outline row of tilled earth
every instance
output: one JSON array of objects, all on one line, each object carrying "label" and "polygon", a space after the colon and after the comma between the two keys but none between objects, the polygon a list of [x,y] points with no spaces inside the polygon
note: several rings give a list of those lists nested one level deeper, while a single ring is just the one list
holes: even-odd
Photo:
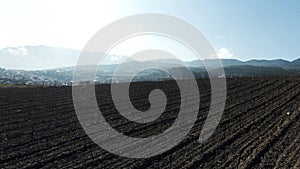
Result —
[{"label": "row of tilled earth", "polygon": [[[202,144],[198,142],[199,137],[210,107],[211,95],[209,79],[198,79],[199,90],[191,92],[189,103],[193,104],[198,91],[200,95],[200,105],[197,119],[188,135],[175,147],[159,155],[145,159],[135,159],[117,156],[101,148],[88,137],[82,128],[76,116],[72,99],[72,87],[50,87],[42,88],[38,87],[24,88],[0,88],[0,133],[1,137],[0,152],[0,168],[107,168],[249,168],[300,168],[300,77],[262,77],[258,78],[233,78],[227,79],[227,96],[225,109],[221,120],[214,134]],[[159,118],[149,123],[137,123],[129,120],[120,115],[115,107],[110,94],[110,85],[96,85],[96,91],[97,101],[100,109],[107,122],[117,131],[129,137],[144,138],[159,135],[171,126],[176,119],[181,108],[181,92],[175,81],[167,81],[163,82],[144,82],[130,83],[130,99],[136,110],[145,111],[151,107],[148,97],[150,92],[154,89],[162,89],[167,97],[166,109]]]}]

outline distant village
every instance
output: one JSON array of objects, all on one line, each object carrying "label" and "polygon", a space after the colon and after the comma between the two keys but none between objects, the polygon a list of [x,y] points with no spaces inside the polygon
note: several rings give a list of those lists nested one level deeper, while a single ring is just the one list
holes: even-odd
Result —
[{"label": "distant village", "polygon": [[[71,86],[78,83],[72,81],[73,75],[73,70],[51,70],[35,71],[13,70],[7,70],[0,68],[0,85],[19,85],[50,86]],[[170,79],[169,75],[162,74],[158,72],[152,72],[148,74],[142,74],[134,77],[133,81],[159,81],[166,80]],[[112,72],[99,72],[96,76],[93,82],[97,84],[106,84],[112,82],[112,76],[113,76]],[[117,83],[129,82],[132,79],[128,78],[131,75],[122,75],[124,76],[114,77],[115,78],[114,82]]]},{"label": "distant village", "polygon": [[60,80],[56,78],[52,77],[46,77],[42,73],[40,77],[37,73],[33,73],[30,71],[25,71],[11,70],[7,70],[0,68],[0,84],[3,85],[31,85],[50,86],[68,86],[72,85],[71,81],[69,80]]}]

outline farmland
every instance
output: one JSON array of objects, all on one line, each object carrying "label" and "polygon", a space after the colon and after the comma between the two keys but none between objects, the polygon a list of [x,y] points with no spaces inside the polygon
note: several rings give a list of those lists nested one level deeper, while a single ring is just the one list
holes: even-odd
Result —
[{"label": "farmland", "polygon": [[[173,148],[159,155],[146,159],[133,159],[116,156],[101,148],[86,135],[77,118],[73,104],[71,87],[0,87],[0,133],[1,137],[0,152],[0,168],[115,168],[246,168],[300,168],[300,77],[245,77],[241,78],[227,78],[227,99],[224,114],[214,134],[206,142],[199,144],[198,139],[210,107],[210,84],[208,79],[198,79],[199,92],[201,96],[198,116],[196,122],[186,138]],[[96,85],[96,93],[98,104],[105,118],[115,130],[131,137],[138,137],[142,138],[160,134],[172,125],[178,114],[180,107],[180,91],[175,81],[164,81],[162,82],[140,82],[132,83],[130,87],[130,98],[134,107],[142,111],[149,109],[150,105],[148,98],[149,92],[155,89],[162,89],[167,97],[166,110],[159,118],[152,122],[143,124],[132,122],[120,115],[114,106],[110,93],[110,84]]]}]

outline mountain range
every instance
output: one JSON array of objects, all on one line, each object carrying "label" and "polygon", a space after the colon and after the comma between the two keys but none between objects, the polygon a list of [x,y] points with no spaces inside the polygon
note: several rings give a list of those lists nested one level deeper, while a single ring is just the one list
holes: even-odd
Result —
[{"label": "mountain range", "polygon": [[[282,59],[268,60],[258,60],[252,59],[254,60],[244,61],[245,62],[235,59],[220,59],[224,67],[233,66],[237,66],[248,65],[252,66],[271,67],[281,67],[287,69],[296,69],[300,68],[300,59],[297,59],[293,61],[287,61]],[[191,67],[203,67],[202,61],[198,60],[196,60],[194,61],[186,63]],[[214,65],[212,64],[216,61],[214,60],[209,60],[207,61],[208,65]]]},{"label": "mountain range", "polygon": [[[72,80],[74,67],[75,66],[80,55],[80,51],[71,49],[43,46],[25,46],[21,47],[12,47],[6,48],[0,51],[0,83],[17,84],[31,83],[38,84],[44,84],[44,82],[55,84],[58,82],[62,84],[68,83]],[[103,60],[104,64],[99,67],[97,74],[98,81],[107,82],[113,75],[118,66],[122,63],[122,72],[125,77],[131,74],[133,69],[136,70],[141,70],[146,67],[174,69],[180,68],[184,64],[192,70],[194,74],[200,77],[205,77],[205,69],[210,69],[214,71],[220,69],[220,68],[214,65],[219,60],[201,60],[187,61],[183,62],[179,60],[171,59],[156,59],[144,61],[140,61],[134,60],[126,56],[110,55]],[[270,60],[256,60],[242,61],[235,59],[220,59],[225,71],[226,75],[235,76],[251,76],[274,75],[289,75],[300,74],[300,58],[293,61],[288,61],[280,59]],[[140,79],[158,79],[155,77],[163,78],[162,74],[154,70],[149,70],[142,73],[146,77],[140,77]],[[89,65],[82,67],[87,71],[95,66],[96,65]],[[206,67],[202,66],[205,61]]]},{"label": "mountain range", "polygon": [[[0,67],[7,69],[30,70],[41,70],[75,66],[80,55],[80,51],[78,50],[62,48],[45,46],[22,46],[20,47],[10,47],[0,50]],[[253,66],[274,67],[281,67],[285,69],[296,69],[300,68],[300,58],[293,61],[288,61],[280,59],[270,60],[256,60],[242,61],[235,59],[220,59],[224,67],[233,66],[249,65]],[[106,65],[110,65],[119,64],[129,58],[125,56],[110,55],[102,62]],[[173,59],[156,59],[145,62],[148,64],[162,64],[166,66],[174,66],[178,65],[178,61]],[[203,67],[202,61],[200,60],[190,61],[184,63],[190,67]],[[215,60],[206,60],[207,65],[210,67],[214,67]],[[142,64],[142,62],[132,61],[132,64]]]}]

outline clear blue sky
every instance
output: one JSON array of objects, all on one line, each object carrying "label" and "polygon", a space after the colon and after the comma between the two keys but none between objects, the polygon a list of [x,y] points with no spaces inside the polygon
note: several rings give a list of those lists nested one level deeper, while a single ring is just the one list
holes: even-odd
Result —
[{"label": "clear blue sky", "polygon": [[275,59],[280,58],[289,60],[293,60],[300,57],[300,0],[294,0],[208,0],[204,1],[198,0],[191,1],[175,0],[140,0],[132,1],[126,0],[101,2],[95,1],[58,1],[52,0],[44,1],[32,0],[26,1],[9,0],[0,2],[0,48],[11,46],[36,45],[45,45],[63,47],[77,49],[81,50],[90,37],[97,31],[107,24],[112,22],[120,18],[134,14],[142,13],[155,12],[169,14],[186,20],[194,25],[208,37],[221,57],[235,58],[243,60],[255,59]]}]

